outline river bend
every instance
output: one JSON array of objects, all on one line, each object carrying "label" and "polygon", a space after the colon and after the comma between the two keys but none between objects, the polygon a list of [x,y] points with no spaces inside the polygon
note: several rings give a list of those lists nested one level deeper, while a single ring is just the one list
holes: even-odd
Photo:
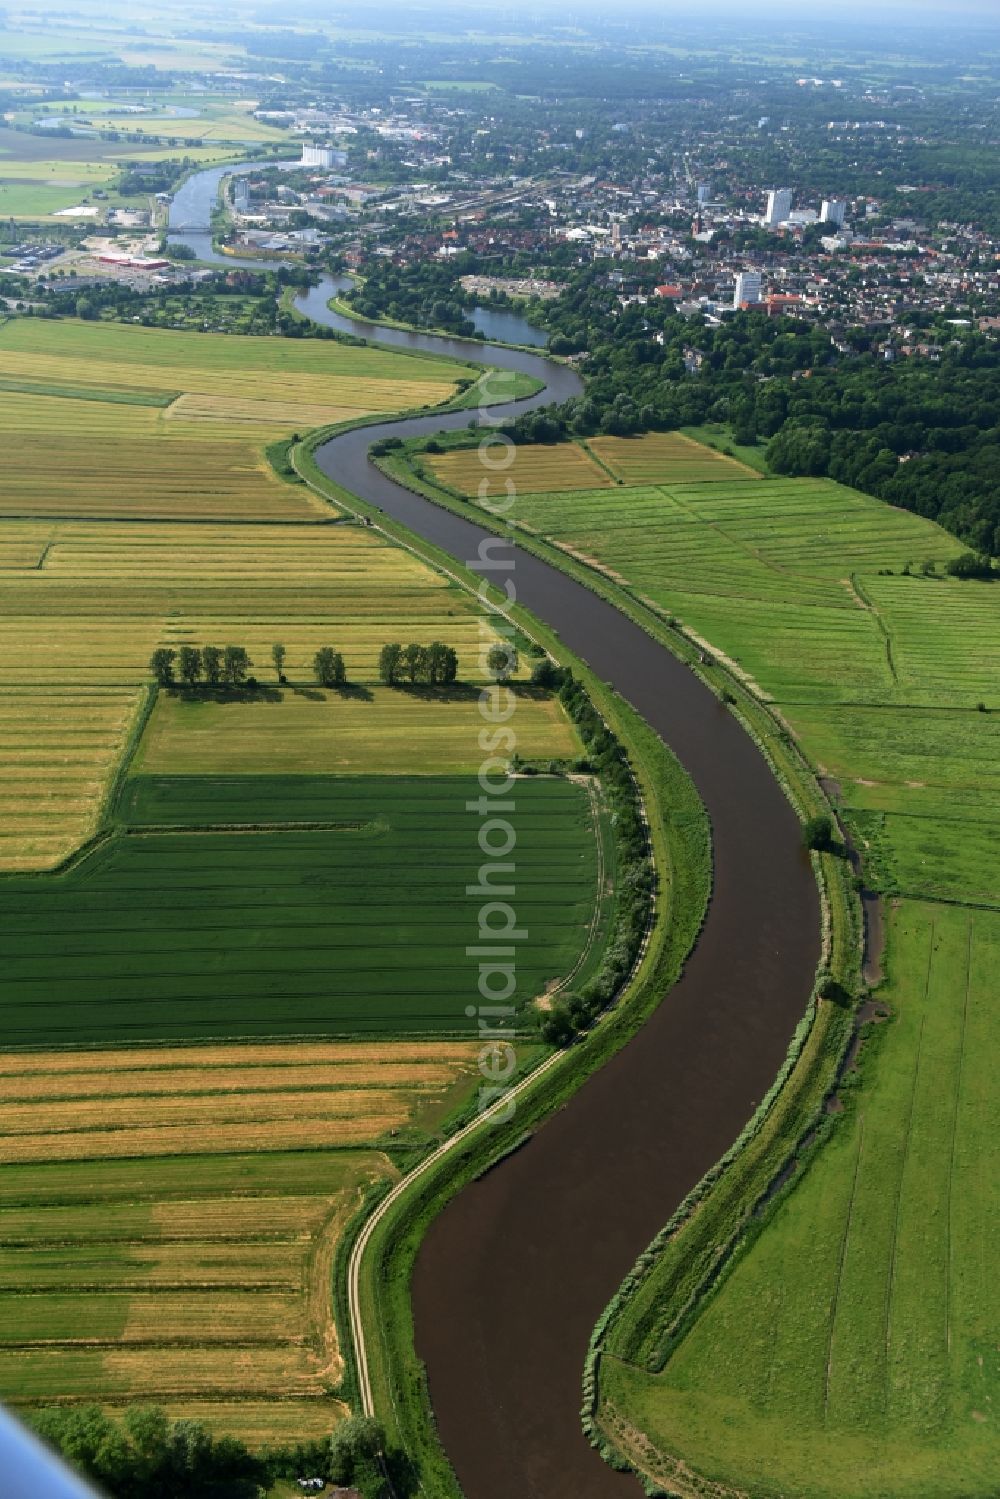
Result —
[{"label": "river bend", "polygon": [[[712,820],[715,884],[704,930],[681,979],[637,1035],[536,1132],[529,1144],[457,1196],[432,1224],[417,1259],[413,1289],[416,1348],[425,1365],[440,1438],[469,1499],[637,1499],[636,1479],[611,1471],[582,1436],[579,1414],[582,1368],[592,1326],[634,1261],[694,1185],[736,1138],[776,1076],[809,996],[820,951],[820,902],[796,817],[756,746],[733,717],[686,666],[605,600],[546,562],[518,548],[515,574],[518,598],[641,713],[691,774]],[[316,451],[317,463],[331,478],[462,562],[475,558],[487,530],[394,484],[368,460],[368,447],[381,435],[412,436],[467,424],[468,411],[413,418],[345,432]],[[537,375],[547,387],[516,409],[568,398],[582,388],[574,371],[526,351],[490,347],[489,362]],[[394,330],[376,330],[379,342],[466,359],[484,359],[483,344]],[[336,284],[328,279],[298,303],[312,318],[346,330],[371,333],[326,308]]]}]

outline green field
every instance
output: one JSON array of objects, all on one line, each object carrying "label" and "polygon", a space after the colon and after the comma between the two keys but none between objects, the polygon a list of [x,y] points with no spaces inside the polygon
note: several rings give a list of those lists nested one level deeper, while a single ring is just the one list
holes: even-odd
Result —
[{"label": "green field", "polygon": [[[478,965],[464,950],[476,937],[476,902],[463,894],[481,864],[477,819],[465,806],[480,793],[475,777],[236,777],[136,777],[126,783],[114,835],[58,876],[4,879],[0,885],[0,908],[8,935],[8,958],[1,987],[8,1044],[33,1045],[175,1038],[313,1034],[378,1035],[462,1032]],[[536,778],[516,783],[518,919],[530,935],[518,952],[516,1002],[523,1006],[572,969],[583,953],[596,907],[598,862],[590,799],[582,786],[562,779]]]},{"label": "green field", "polygon": [[[752,1495],[754,1499],[945,1499],[988,1494],[997,1463],[998,1306],[986,1274],[999,1194],[986,1082],[997,1057],[987,1018],[1000,941],[1000,697],[1000,590],[941,576],[962,545],[932,524],[826,480],[740,478],[680,484],[639,457],[630,467],[637,481],[608,488],[520,495],[516,518],[684,628],[710,661],[720,659],[773,706],[823,776],[865,856],[866,879],[901,904],[890,912],[885,997],[893,1017],[868,1044],[862,1069],[842,1089],[847,1108],[826,1143],[761,1234],[751,1234],[729,1275],[676,1347],[658,1342],[656,1332],[681,1314],[682,1300],[664,1291],[686,1236],[615,1325],[601,1366],[599,1423],[640,1467],[678,1494]],[[626,474],[617,450],[601,439],[602,459]]]},{"label": "green field", "polygon": [[606,1357],[601,1377],[604,1406],[627,1414],[657,1445],[711,1480],[739,1483],[758,1499],[840,1499],[849,1494],[983,1499],[995,1489],[1000,1370],[996,1336],[1000,1299],[991,1260],[998,1233],[996,1154],[991,1104],[995,1043],[992,1000],[1000,977],[1000,915],[907,901],[893,914],[891,977],[882,992],[894,1015],[868,1043],[862,1071],[841,1091],[847,1110],[817,1161],[785,1199],[765,1232],[745,1252],[660,1375]]},{"label": "green field", "polygon": [[[0,123],[0,213],[7,219],[46,219],[89,200],[96,187],[104,193],[92,222],[101,223],[107,206],[128,203],[145,209],[147,197],[121,198],[116,189],[124,167],[184,156],[205,165],[238,157],[241,142],[280,139],[278,133],[260,125],[249,115],[216,106],[206,106],[208,117],[182,121],[174,117],[122,116],[99,120],[91,117],[99,109],[107,110],[108,104],[78,101],[73,105],[81,123],[99,124],[99,128],[134,133],[141,121],[151,134],[142,140],[113,140],[8,129]],[[68,113],[70,102],[28,106],[13,117],[25,128],[48,115],[61,117]],[[182,123],[195,128],[183,131],[177,129]],[[185,144],[196,138],[201,144]]]}]

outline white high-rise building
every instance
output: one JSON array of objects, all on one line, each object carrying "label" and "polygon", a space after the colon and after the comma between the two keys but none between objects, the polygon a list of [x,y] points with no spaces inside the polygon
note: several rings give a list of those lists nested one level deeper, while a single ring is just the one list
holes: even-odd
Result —
[{"label": "white high-rise building", "polygon": [[820,222],[833,224],[839,227],[843,225],[846,215],[847,205],[844,200],[832,199],[834,200],[823,200],[820,215]]},{"label": "white high-rise building", "polygon": [[791,211],[793,195],[791,189],[776,189],[768,192],[766,209],[763,221],[765,225],[776,225],[786,222]]},{"label": "white high-rise building", "polygon": [[733,303],[733,307],[738,310],[745,304],[755,304],[760,303],[762,296],[762,277],[760,272],[745,272],[737,274]]},{"label": "white high-rise building", "polygon": [[698,206],[703,206],[711,201],[712,191],[710,182],[701,181],[697,183],[696,194]]},{"label": "white high-rise building", "polygon": [[301,165],[325,168],[329,169],[341,164],[343,153],[332,147],[304,144],[302,150]]}]

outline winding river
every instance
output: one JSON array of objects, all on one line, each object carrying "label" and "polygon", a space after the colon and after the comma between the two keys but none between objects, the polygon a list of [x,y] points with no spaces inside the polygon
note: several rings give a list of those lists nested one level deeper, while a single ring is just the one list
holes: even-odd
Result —
[{"label": "winding river", "polygon": [[[416,1347],[425,1364],[440,1437],[469,1499],[637,1499],[636,1479],[611,1471],[588,1445],[580,1428],[581,1375],[590,1330],[628,1269],[694,1184],[731,1144],[771,1084],[806,1005],[820,951],[819,900],[796,817],[757,748],[735,719],[682,663],[608,603],[554,567],[519,548],[515,574],[518,598],[631,703],[681,759],[707,807],[713,829],[715,880],[706,926],[682,978],[638,1034],[515,1154],[457,1196],[433,1223],[418,1256],[413,1289]],[[394,484],[368,460],[368,447],[382,435],[410,436],[467,425],[467,411],[384,423],[339,435],[316,452],[318,463],[336,481],[463,562],[475,559],[488,531]],[[536,375],[547,387],[516,409],[567,398],[581,389],[575,372],[526,351],[490,348],[490,363]],[[381,343],[473,360],[485,357],[480,343],[379,329]],[[326,307],[337,285],[330,277],[298,301],[309,317],[342,329],[368,331]]]},{"label": "winding river", "polygon": [[[819,900],[796,817],[756,747],[734,718],[683,664],[608,603],[546,562],[518,549],[515,575],[518,598],[627,699],[677,755],[696,783],[713,825],[715,885],[704,930],[681,979],[638,1034],[515,1154],[458,1195],[433,1223],[418,1256],[413,1289],[416,1346],[425,1362],[440,1437],[469,1499],[638,1499],[636,1480],[611,1471],[585,1441],[579,1423],[582,1367],[591,1329],[626,1272],[693,1185],[731,1144],[772,1082],[808,998],[820,949]],[[317,451],[317,460],[329,476],[458,559],[472,562],[490,532],[394,484],[368,461],[368,447],[382,435],[412,436],[467,425],[468,412],[404,419],[343,433]],[[516,409],[567,399],[582,389],[574,371],[531,352],[362,324],[331,311],[326,304],[347,280],[326,277],[297,303],[318,322],[405,349],[494,364],[536,375],[546,387]],[[178,193],[170,210],[171,238],[186,240],[204,260],[240,263],[213,252],[207,224],[224,168],[196,174]]]},{"label": "winding river", "polygon": [[[637,1499],[635,1478],[612,1472],[586,1442],[580,1427],[581,1374],[590,1330],[627,1270],[694,1184],[732,1143],[776,1075],[808,996],[820,950],[819,900],[795,815],[755,746],[733,717],[682,663],[604,600],[544,561],[518,549],[515,575],[518,599],[626,697],[677,755],[698,787],[712,822],[716,877],[707,922],[682,978],[636,1036],[515,1154],[459,1194],[435,1220],[419,1253],[413,1287],[416,1346],[425,1363],[439,1433],[468,1499]],[[384,423],[337,436],[315,454],[322,469],[344,486],[463,562],[473,560],[490,532],[395,485],[368,461],[369,445],[383,435],[411,436],[467,425],[467,411]],[[398,348],[493,364],[537,376],[545,387],[516,409],[563,400],[582,389],[576,373],[537,354],[459,339],[371,326],[330,311],[327,302],[348,280],[326,277],[297,303],[314,320]],[[240,264],[213,251],[207,225],[221,176],[232,167],[197,173],[177,194],[170,213],[171,239],[186,241],[203,261]]]}]

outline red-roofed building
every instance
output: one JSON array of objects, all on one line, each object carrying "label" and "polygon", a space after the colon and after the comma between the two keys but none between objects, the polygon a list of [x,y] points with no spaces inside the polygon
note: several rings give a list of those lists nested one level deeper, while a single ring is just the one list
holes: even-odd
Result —
[{"label": "red-roofed building", "polygon": [[672,300],[680,300],[683,296],[683,291],[681,287],[676,285],[665,285],[655,287],[655,295]]},{"label": "red-roofed building", "polygon": [[779,313],[800,305],[803,300],[801,295],[788,293],[771,293],[765,299],[765,305],[769,314]]}]

